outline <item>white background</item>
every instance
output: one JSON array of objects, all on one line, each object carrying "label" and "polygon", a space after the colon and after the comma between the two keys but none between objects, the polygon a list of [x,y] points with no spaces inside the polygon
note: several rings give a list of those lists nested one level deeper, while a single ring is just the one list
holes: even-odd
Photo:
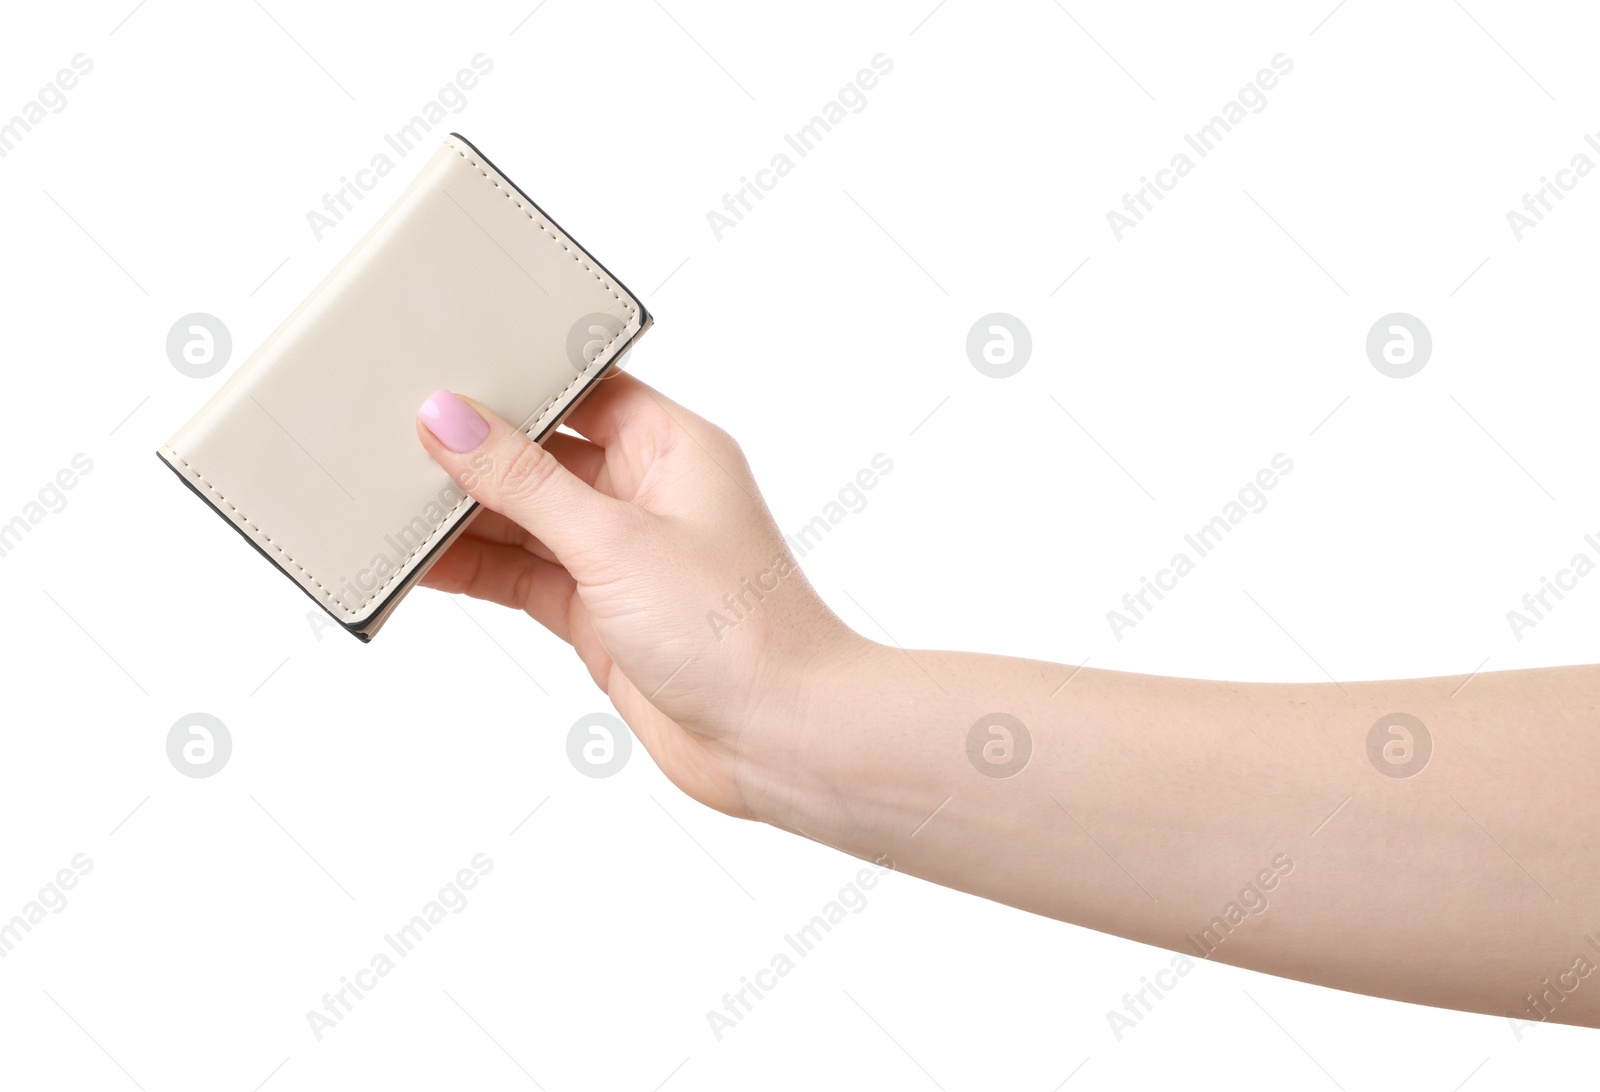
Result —
[{"label": "white background", "polygon": [[[867,635],[912,646],[982,650],[1154,673],[1256,680],[1399,677],[1592,661],[1600,578],[1516,640],[1505,614],[1600,530],[1593,486],[1594,259],[1600,180],[1590,176],[1519,243],[1505,215],[1600,130],[1594,13],[1582,6],[1457,2],[1167,5],[1044,1],[716,6],[703,0],[421,6],[126,2],[13,8],[0,39],[0,118],[27,102],[79,52],[94,69],[0,164],[7,455],[0,469],[0,523],[18,514],[76,453],[94,468],[0,565],[8,703],[0,777],[0,919],[17,912],[78,852],[94,869],[0,964],[0,1083],[17,1087],[188,1089],[386,1087],[1055,1089],[1186,1086],[1201,1077],[1240,1088],[1526,1089],[1593,1072],[1593,1033],[1379,1001],[1206,963],[1118,1041],[1105,1016],[1170,956],[895,875],[720,1042],[705,1018],[859,870],[853,858],[694,805],[640,751],[611,779],[583,777],[565,755],[568,727],[607,705],[566,647],[518,614],[417,592],[370,647],[307,621],[321,613],[176,481],[153,454],[396,197],[424,155],[413,153],[319,243],[304,217],[480,52],[494,67],[441,127],[462,131],[645,300],[658,319],[629,366],[741,439],[781,525],[796,532],[880,451],[895,468],[803,565],[830,603]],[[1120,642],[1104,616],[1280,451],[1295,462],[1269,502]],[[305,1017],[478,852],[495,862],[471,898],[319,1043]],[[1280,52],[1295,65],[1253,113],[1120,243],[1105,216]],[[705,216],[880,52],[894,71],[719,242]],[[190,311],[218,315],[236,341],[231,365],[209,380],[181,376],[166,359],[167,329]],[[1413,379],[1380,376],[1363,347],[1375,319],[1402,310],[1427,323],[1435,354]],[[966,359],[968,327],[996,310],[1027,323],[1034,355],[1015,378],[988,379]],[[193,710],[223,719],[235,750],[215,777],[181,777],[166,758],[167,729]]]}]

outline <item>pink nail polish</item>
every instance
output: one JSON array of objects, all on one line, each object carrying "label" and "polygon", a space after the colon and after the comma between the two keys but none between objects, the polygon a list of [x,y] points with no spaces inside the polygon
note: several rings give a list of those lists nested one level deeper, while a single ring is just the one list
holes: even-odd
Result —
[{"label": "pink nail polish", "polygon": [[433,392],[418,408],[418,416],[426,427],[449,449],[458,453],[470,451],[478,447],[489,434],[489,425],[464,402],[450,391],[442,388]]}]

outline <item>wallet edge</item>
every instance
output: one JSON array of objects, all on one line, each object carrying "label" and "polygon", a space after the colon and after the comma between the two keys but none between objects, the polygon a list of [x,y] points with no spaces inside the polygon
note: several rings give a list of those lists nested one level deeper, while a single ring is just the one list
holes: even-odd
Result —
[{"label": "wallet edge", "polygon": [[[248,530],[201,490],[169,456],[165,443],[154,453],[183,483],[278,571],[340,626],[363,642],[369,644],[403,596],[407,595],[476,516],[482,504],[473,499],[424,556],[413,564],[410,572],[384,598],[370,605],[363,617],[347,620],[339,616],[251,535]],[[517,195],[575,245],[639,309],[638,327],[614,352],[606,364],[587,379],[561,410],[550,417],[537,435],[530,432],[526,423],[518,428],[537,443],[559,428],[570,412],[602,381],[616,372],[619,363],[655,321],[644,302],[571,233],[528,196],[524,190],[463,134],[452,132],[448,135],[467,147],[515,191]]]},{"label": "wallet edge", "polygon": [[653,317],[640,297],[635,293],[569,231],[527,195],[513,179],[471,141],[457,131],[449,134],[470,148],[492,169],[511,186],[514,191],[553,226],[582,249],[585,255],[633,301],[640,311],[640,328],[628,342],[614,354],[613,361],[621,358],[653,323]]}]

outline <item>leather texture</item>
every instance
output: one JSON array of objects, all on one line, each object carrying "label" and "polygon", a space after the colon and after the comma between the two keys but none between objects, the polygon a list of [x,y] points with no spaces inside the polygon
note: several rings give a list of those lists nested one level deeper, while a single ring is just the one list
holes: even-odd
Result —
[{"label": "leather texture", "polygon": [[415,436],[414,411],[440,386],[475,397],[537,440],[546,436],[651,324],[644,306],[463,138],[452,133],[369,232],[158,454],[186,483],[344,627],[367,641],[479,508],[424,451]]}]

